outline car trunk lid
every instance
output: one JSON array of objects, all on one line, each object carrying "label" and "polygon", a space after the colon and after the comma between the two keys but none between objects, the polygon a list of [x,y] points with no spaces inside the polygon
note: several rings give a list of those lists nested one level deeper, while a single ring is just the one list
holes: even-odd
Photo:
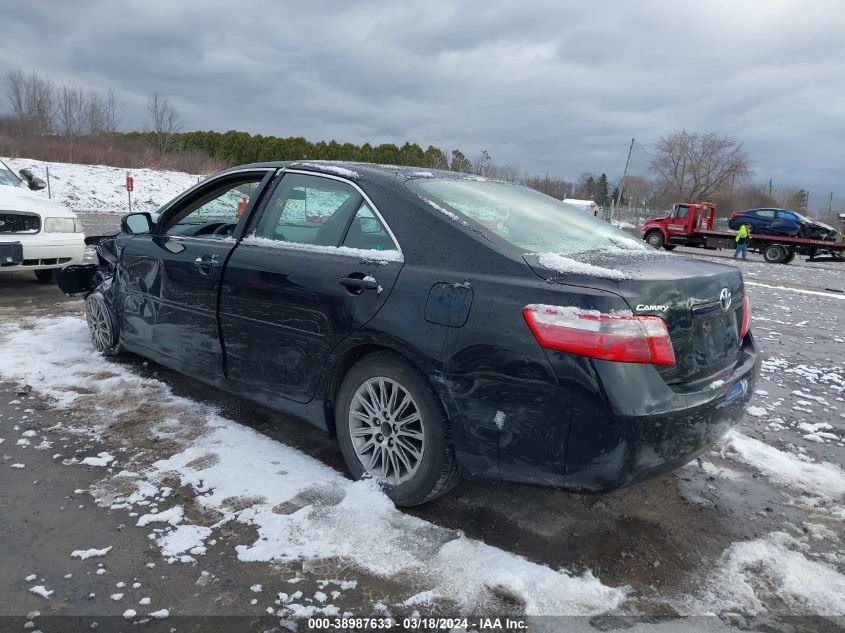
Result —
[{"label": "car trunk lid", "polygon": [[742,327],[744,288],[740,271],[732,267],[689,259],[656,251],[607,250],[588,253],[562,254],[529,254],[523,258],[536,274],[551,282],[595,288],[612,292],[622,297],[634,314],[657,315],[666,321],[676,358],[676,366],[657,368],[668,384],[694,384],[717,380],[735,365],[741,344],[740,332]]}]

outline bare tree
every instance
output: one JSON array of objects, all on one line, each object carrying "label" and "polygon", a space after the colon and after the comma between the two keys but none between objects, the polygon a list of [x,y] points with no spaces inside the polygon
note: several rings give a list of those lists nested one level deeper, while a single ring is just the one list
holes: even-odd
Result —
[{"label": "bare tree", "polygon": [[54,107],[53,88],[49,79],[42,78],[34,72],[27,76],[19,69],[14,71],[9,71],[6,75],[7,99],[22,131],[27,133],[46,134],[52,130],[53,113]]},{"label": "bare tree", "polygon": [[75,139],[80,136],[84,125],[86,112],[84,95],[82,89],[76,84],[63,86],[58,96],[57,116],[60,130],[68,146],[69,154],[69,162],[73,163],[73,147]]},{"label": "bare tree", "polygon": [[123,110],[123,104],[118,99],[113,89],[109,88],[106,92],[105,97],[105,104],[106,132],[111,133],[117,132],[120,124]]},{"label": "bare tree", "polygon": [[690,133],[685,130],[681,130],[659,140],[656,150],[656,156],[650,166],[657,175],[658,184],[665,187],[668,195],[673,195],[676,200],[695,202],[711,197],[725,187],[732,187],[745,181],[751,173],[749,160],[741,144],[734,138],[713,132],[704,134]]},{"label": "bare tree", "polygon": [[92,89],[90,90],[85,98],[85,105],[84,128],[91,136],[102,136],[107,130],[107,105],[106,100],[102,93]]},{"label": "bare tree", "polygon": [[496,168],[488,151],[483,149],[480,154],[476,156],[475,160],[473,162],[473,173],[483,177],[491,177],[491,171]]},{"label": "bare tree", "polygon": [[158,92],[154,92],[149,98],[147,108],[151,118],[151,128],[154,143],[159,152],[164,153],[168,148],[171,142],[173,135],[181,131],[181,121],[179,116],[167,99],[160,96]]}]

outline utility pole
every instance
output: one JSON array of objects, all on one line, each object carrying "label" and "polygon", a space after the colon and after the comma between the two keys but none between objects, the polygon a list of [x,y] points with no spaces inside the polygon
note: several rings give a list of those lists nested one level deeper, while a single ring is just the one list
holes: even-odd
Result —
[{"label": "utility pole", "polygon": [[768,190],[768,195],[771,199],[772,193],[772,179],[769,179]]},{"label": "utility pole", "polygon": [[831,214],[832,212],[832,206],[833,192],[830,192],[829,197],[829,203],[828,214]]},{"label": "utility pole", "polygon": [[612,205],[609,220],[612,222],[614,212],[619,203],[624,189],[631,156],[635,139],[632,137],[622,179],[616,198]]}]

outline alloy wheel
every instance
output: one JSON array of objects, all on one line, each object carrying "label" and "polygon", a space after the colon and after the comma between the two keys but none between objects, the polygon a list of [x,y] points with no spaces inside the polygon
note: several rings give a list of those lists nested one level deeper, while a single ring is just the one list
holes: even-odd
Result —
[{"label": "alloy wheel", "polygon": [[412,477],[419,468],[425,451],[424,424],[418,405],[410,394],[399,382],[387,377],[377,376],[369,379],[359,386],[353,396],[348,415],[349,434],[357,457],[366,471],[381,482],[394,485],[403,483]]},{"label": "alloy wheel", "polygon": [[90,295],[86,300],[86,318],[89,328],[93,345],[99,352],[105,352],[111,348],[113,344],[113,324],[107,307],[102,299],[98,296],[94,295]]}]

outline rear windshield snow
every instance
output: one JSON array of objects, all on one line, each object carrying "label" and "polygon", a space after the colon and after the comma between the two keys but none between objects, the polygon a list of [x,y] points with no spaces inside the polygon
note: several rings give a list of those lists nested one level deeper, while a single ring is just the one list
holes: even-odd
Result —
[{"label": "rear windshield snow", "polygon": [[527,253],[550,253],[570,255],[600,251],[653,251],[649,246],[608,223],[563,202],[527,188],[500,182],[461,179],[421,178],[409,181],[408,187],[429,204],[454,220],[465,222],[492,233]]}]

